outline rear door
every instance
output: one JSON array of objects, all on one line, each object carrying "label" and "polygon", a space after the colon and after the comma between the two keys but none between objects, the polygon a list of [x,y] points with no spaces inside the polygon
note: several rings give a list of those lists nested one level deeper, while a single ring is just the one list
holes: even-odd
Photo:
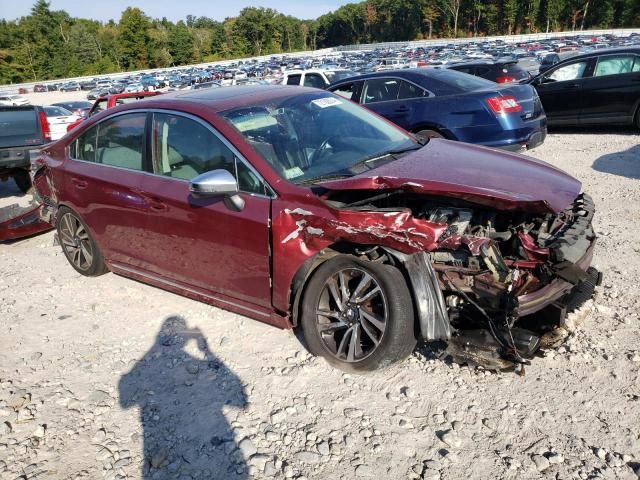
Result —
[{"label": "rear door", "polygon": [[603,123],[631,123],[633,119],[640,100],[640,55],[630,54],[620,54],[602,55],[598,57],[592,77],[585,80],[583,87],[583,93],[586,98],[580,117],[580,122],[584,124]]},{"label": "rear door", "polygon": [[60,203],[70,206],[86,223],[108,261],[146,268],[147,241],[145,231],[148,209],[140,192],[142,180],[151,167],[147,157],[145,135],[147,113],[137,112],[117,115],[106,119],[84,132],[69,147],[69,158],[64,165],[64,186],[60,196]]},{"label": "rear door", "polygon": [[567,124],[576,125],[579,121],[580,113],[588,103],[589,99],[584,89],[587,80],[592,74],[595,61],[595,57],[576,60],[558,67],[554,67],[538,78],[539,82],[535,84],[549,122],[555,124]]}]

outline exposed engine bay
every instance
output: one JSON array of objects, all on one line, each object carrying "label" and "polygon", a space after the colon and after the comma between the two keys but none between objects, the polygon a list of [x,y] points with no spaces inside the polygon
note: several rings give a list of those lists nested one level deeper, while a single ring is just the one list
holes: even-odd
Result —
[{"label": "exposed engine bay", "polygon": [[[575,290],[580,289],[582,301],[590,297],[595,287],[601,280],[599,272],[589,267],[595,235],[591,225],[594,209],[593,203],[587,195],[581,194],[570,207],[559,213],[532,213],[521,210],[501,211],[464,200],[411,194],[401,190],[381,192],[341,191],[328,193],[325,201],[334,208],[368,212],[382,212],[390,217],[394,212],[411,212],[412,217],[434,226],[435,238],[434,247],[426,249],[441,292],[451,329],[449,342],[457,343],[463,352],[469,347],[487,348],[515,365],[522,364],[539,348],[542,336],[552,330],[572,308],[576,307]],[[483,363],[475,352],[467,360]],[[553,297],[553,312],[548,307],[549,295]],[[436,332],[436,339],[445,339]],[[529,318],[538,313],[536,321]],[[570,297],[574,303],[567,304]]]}]

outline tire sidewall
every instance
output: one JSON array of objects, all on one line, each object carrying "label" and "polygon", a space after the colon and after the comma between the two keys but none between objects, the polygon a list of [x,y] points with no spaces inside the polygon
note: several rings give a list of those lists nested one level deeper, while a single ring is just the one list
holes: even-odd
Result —
[{"label": "tire sidewall", "polygon": [[[57,213],[56,226],[57,233],[62,250],[70,265],[79,273],[85,276],[97,276],[106,272],[107,270],[102,253],[94,239],[91,231],[81,217],[68,207],[60,207]],[[76,218],[82,225],[87,233],[93,252],[93,259],[90,268],[86,270],[81,270],[74,264],[67,251],[62,244],[61,236],[61,228],[62,218],[69,213]]]},{"label": "tire sidewall", "polygon": [[[404,277],[398,269],[389,265],[375,263],[359,259],[350,255],[339,255],[328,260],[318,267],[306,285],[303,299],[301,325],[308,348],[313,354],[324,357],[331,365],[348,372],[361,373],[384,368],[405,359],[413,350],[417,342],[415,335],[415,320],[412,299]],[[351,363],[337,359],[324,344],[317,329],[315,311],[326,280],[338,271],[354,267],[361,269],[370,274],[382,289],[388,311],[388,322],[380,344],[375,351],[363,360]]]}]

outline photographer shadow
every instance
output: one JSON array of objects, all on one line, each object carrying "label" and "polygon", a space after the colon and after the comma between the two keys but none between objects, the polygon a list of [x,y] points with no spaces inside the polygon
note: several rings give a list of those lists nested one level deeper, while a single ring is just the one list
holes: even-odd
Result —
[{"label": "photographer shadow", "polygon": [[[144,439],[144,457],[141,468],[142,479],[153,479],[178,478],[184,475],[196,478],[240,480],[248,478],[246,462],[235,442],[232,429],[225,417],[223,407],[246,408],[247,396],[239,378],[230,370],[210,351],[205,338],[199,328],[188,329],[183,317],[173,316],[165,320],[153,346],[119,381],[120,405],[124,408],[138,407]],[[198,350],[191,354],[188,350],[191,341],[195,342]]]}]

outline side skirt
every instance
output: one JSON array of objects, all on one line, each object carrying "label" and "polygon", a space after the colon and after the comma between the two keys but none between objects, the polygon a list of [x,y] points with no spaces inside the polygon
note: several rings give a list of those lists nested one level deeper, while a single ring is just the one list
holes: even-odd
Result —
[{"label": "side skirt", "polygon": [[291,325],[289,321],[272,310],[220,294],[213,295],[206,291],[196,287],[172,280],[166,279],[157,275],[130,266],[115,262],[107,262],[109,268],[113,273],[130,278],[189,298],[255,319],[262,322],[284,329],[290,329]]}]

